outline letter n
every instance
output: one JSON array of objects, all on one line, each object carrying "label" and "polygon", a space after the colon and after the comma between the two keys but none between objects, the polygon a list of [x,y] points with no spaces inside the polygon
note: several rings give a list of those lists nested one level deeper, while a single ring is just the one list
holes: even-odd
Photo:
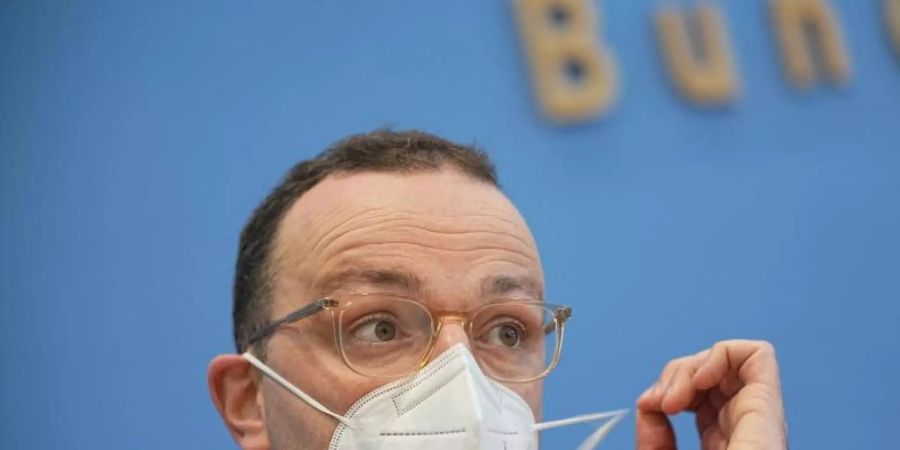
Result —
[{"label": "letter n", "polygon": [[[770,12],[780,47],[783,64],[788,77],[794,85],[800,88],[808,88],[816,82],[816,61],[821,61],[821,67],[827,79],[836,84],[845,83],[850,77],[850,59],[844,44],[843,35],[837,16],[825,0],[770,0]],[[818,49],[818,53],[814,59],[813,49]]]},{"label": "letter n", "polygon": [[885,0],[885,11],[884,11],[886,23],[888,28],[889,36],[893,44],[894,49],[898,56],[900,56],[900,0]]}]

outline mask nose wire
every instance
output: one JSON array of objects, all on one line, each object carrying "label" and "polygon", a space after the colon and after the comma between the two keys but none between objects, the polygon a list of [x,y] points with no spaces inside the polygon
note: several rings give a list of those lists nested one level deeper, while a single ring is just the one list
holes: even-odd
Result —
[{"label": "mask nose wire", "polygon": [[332,411],[295,386],[249,352],[245,352],[241,356],[263,373],[281,386],[306,402],[315,409],[327,415],[332,417],[349,428],[353,428],[348,419]]}]

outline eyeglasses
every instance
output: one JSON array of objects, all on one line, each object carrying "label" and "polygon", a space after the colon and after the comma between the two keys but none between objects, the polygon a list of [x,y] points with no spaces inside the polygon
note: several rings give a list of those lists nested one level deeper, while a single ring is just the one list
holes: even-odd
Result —
[{"label": "eyeglasses", "polygon": [[572,308],[527,300],[503,300],[486,304],[468,313],[446,313],[434,314],[420,302],[388,294],[372,293],[357,294],[352,293],[320,299],[268,324],[251,335],[250,344],[255,343],[269,336],[280,327],[325,311],[331,314],[336,343],[343,361],[354,372],[371,378],[396,378],[412,374],[422,368],[429,360],[439,333],[446,322],[452,321],[460,323],[467,333],[473,354],[485,374],[498,381],[516,383],[523,383],[543,378],[558,364],[566,323],[572,313]]}]

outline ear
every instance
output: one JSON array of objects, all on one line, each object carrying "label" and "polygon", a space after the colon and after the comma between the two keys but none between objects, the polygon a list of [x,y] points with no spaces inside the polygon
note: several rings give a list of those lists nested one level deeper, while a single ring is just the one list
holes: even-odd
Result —
[{"label": "ear", "polygon": [[249,362],[237,354],[223,354],[215,357],[210,363],[208,370],[208,385],[213,402],[236,443],[244,450],[268,450],[270,446],[264,419],[263,409],[258,396],[258,376]]}]

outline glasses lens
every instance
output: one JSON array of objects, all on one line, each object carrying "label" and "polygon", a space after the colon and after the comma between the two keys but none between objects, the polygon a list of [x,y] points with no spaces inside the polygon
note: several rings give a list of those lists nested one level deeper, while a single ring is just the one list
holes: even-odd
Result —
[{"label": "glasses lens", "polygon": [[519,302],[509,302],[489,305],[478,311],[472,319],[473,352],[487,374],[496,379],[506,381],[523,381],[542,376],[552,365],[556,357],[558,336],[553,310],[543,304]]},{"label": "glasses lens", "polygon": [[388,296],[366,295],[341,299],[342,307],[339,322],[340,347],[346,362],[354,370],[362,374],[377,377],[393,377],[405,375],[417,369],[425,356],[431,339],[432,329],[432,319],[427,310],[421,305],[412,301]]}]

